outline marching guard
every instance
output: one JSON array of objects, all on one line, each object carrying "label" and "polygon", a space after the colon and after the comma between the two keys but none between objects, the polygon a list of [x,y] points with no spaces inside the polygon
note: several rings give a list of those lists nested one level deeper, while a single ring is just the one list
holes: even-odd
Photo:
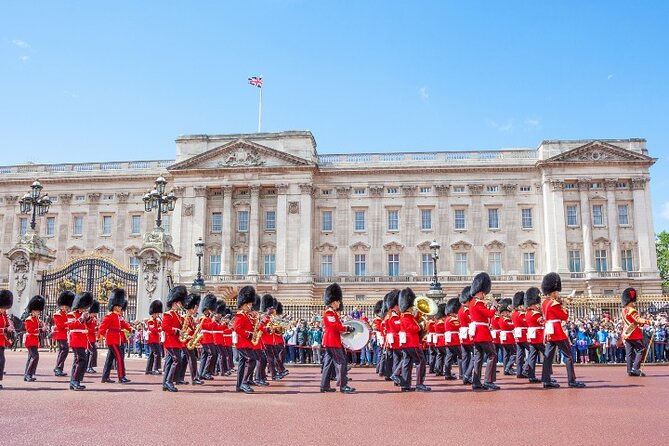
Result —
[{"label": "marching guard", "polygon": [[67,328],[68,312],[69,312],[75,297],[74,293],[66,290],[61,292],[58,297],[57,302],[60,310],[53,314],[54,329],[52,335],[52,340],[57,342],[58,350],[55,367],[53,371],[55,376],[60,377],[68,376],[64,371],[64,364],[69,352],[69,348]]},{"label": "marching guard", "polygon": [[177,373],[182,366],[183,359],[181,353],[183,344],[180,340],[181,331],[183,324],[182,316],[179,313],[188,294],[187,290],[185,286],[176,286],[170,290],[166,302],[166,304],[169,310],[163,316],[161,327],[165,337],[164,347],[166,355],[164,372],[163,377],[163,391],[175,392],[179,391],[176,386]]},{"label": "marching guard", "polygon": [[35,375],[39,360],[39,339],[40,333],[44,328],[40,318],[45,306],[45,299],[39,295],[35,295],[28,303],[26,310],[27,316],[24,322],[25,336],[24,345],[28,351],[28,358],[26,364],[24,375],[24,381],[28,382],[32,382],[36,381]]},{"label": "marching guard", "polygon": [[[469,303],[469,310],[471,321],[469,327],[469,333],[472,337],[474,342],[474,350],[472,380],[472,389],[491,390],[497,390],[500,388],[495,384],[496,378],[496,363],[497,361],[496,352],[492,342],[492,338],[489,326],[490,321],[494,316],[496,312],[493,302],[493,308],[486,307],[485,296],[490,293],[491,287],[491,279],[487,273],[483,272],[476,275],[473,280],[470,291],[472,298]],[[487,356],[486,363],[486,370],[484,382],[481,382],[482,365],[485,356]]]},{"label": "marching guard", "polygon": [[240,289],[237,298],[237,303],[238,311],[234,319],[233,338],[233,342],[236,346],[239,358],[236,389],[237,392],[252,393],[255,391],[247,383],[250,381],[252,371],[256,363],[256,357],[251,340],[254,338],[255,330],[254,320],[251,314],[256,295],[255,290],[252,286],[245,286]]},{"label": "marching guard", "polygon": [[461,363],[462,357],[462,353],[460,335],[460,322],[458,315],[461,305],[458,297],[449,299],[446,303],[443,311],[445,314],[443,328],[443,342],[445,351],[444,366],[444,374],[445,380],[455,380],[458,378],[451,373],[453,364]]},{"label": "marching guard", "polygon": [[527,331],[526,312],[524,300],[525,300],[525,292],[519,291],[514,294],[512,301],[513,310],[511,318],[513,326],[516,349],[515,359],[516,363],[516,377],[520,379],[524,378],[528,379],[527,370],[527,358],[529,354],[529,344],[527,341]]},{"label": "marching guard", "polygon": [[473,341],[469,334],[469,325],[471,321],[469,310],[469,303],[472,298],[470,292],[471,286],[465,286],[458,297],[460,305],[458,312],[460,345],[461,349],[461,359],[459,363],[459,372],[463,385],[472,384],[473,358]]},{"label": "marching guard", "polygon": [[4,374],[5,362],[5,348],[11,344],[8,338],[9,333],[13,331],[13,327],[7,314],[7,310],[12,308],[13,302],[13,295],[11,291],[7,290],[0,290],[0,389],[2,389],[2,382]]},{"label": "marching guard", "polygon": [[[402,392],[415,391],[427,392],[432,389],[424,384],[426,372],[426,359],[423,351],[421,348],[421,334],[423,330],[416,317],[414,303],[416,297],[411,288],[405,288],[400,292],[399,299],[399,308],[401,312],[401,325],[399,334],[400,344],[402,347],[402,359],[401,363],[400,386]],[[412,387],[412,370],[415,363],[416,367],[416,388]]]},{"label": "marching guard", "polygon": [[192,385],[203,385],[204,381],[200,379],[197,363],[197,353],[194,342],[196,326],[195,317],[198,311],[201,299],[199,294],[191,293],[186,298],[184,305],[186,312],[184,316],[187,333],[181,333],[182,339],[187,339],[182,345],[182,355],[185,359],[182,363],[181,368],[177,373],[177,384],[188,384],[185,380],[186,365],[190,371]]},{"label": "marching guard", "polygon": [[529,346],[529,352],[526,364],[527,368],[527,375],[530,383],[541,383],[541,380],[536,378],[536,366],[540,355],[545,357],[544,332],[544,319],[540,309],[541,297],[541,293],[539,289],[535,287],[531,287],[525,292],[524,301],[526,309],[525,319],[527,324],[527,339]]},{"label": "marching guard", "polygon": [[335,370],[337,377],[337,383],[342,393],[349,394],[354,393],[356,390],[348,385],[347,368],[347,361],[346,354],[341,341],[341,334],[353,331],[353,328],[343,325],[340,319],[339,314],[342,304],[343,295],[340,287],[337,283],[333,283],[326,288],[324,295],[324,302],[327,307],[322,318],[324,326],[323,343],[325,350],[323,358],[323,364],[320,388],[320,392],[334,392],[337,390],[330,387],[330,378]]},{"label": "marching guard", "polygon": [[88,334],[87,363],[86,373],[91,374],[97,373],[94,367],[97,367],[98,352],[97,351],[97,340],[98,322],[97,317],[100,310],[100,304],[97,299],[93,299],[93,302],[89,308],[88,312],[89,314],[89,318],[87,326]]},{"label": "marching guard", "polygon": [[401,323],[399,312],[399,290],[395,289],[385,296],[385,305],[388,310],[386,322],[385,326],[386,330],[386,339],[387,355],[385,363],[386,370],[384,375],[393,381],[396,386],[400,386],[400,380],[399,376],[402,353],[400,349],[399,334]]},{"label": "marching guard", "polygon": [[212,294],[207,294],[202,301],[200,308],[202,314],[199,323],[202,324],[202,337],[201,341],[202,349],[200,360],[200,367],[198,373],[201,379],[210,380],[214,379],[211,373],[212,365],[216,363],[217,353],[214,341],[214,334],[217,324],[212,318],[217,304],[216,296]]},{"label": "marching guard", "polygon": [[[374,315],[374,320],[372,321],[372,325],[373,335],[375,338],[377,346],[381,349],[384,349],[383,318],[382,314],[383,310],[383,300],[378,300],[375,304],[373,309]],[[379,376],[383,376],[384,358],[383,354],[380,354],[378,360],[376,367],[376,372]]]},{"label": "marching guard", "polygon": [[146,323],[146,332],[145,336],[147,344],[149,348],[149,352],[146,365],[145,374],[157,375],[161,374],[161,352],[160,347],[162,335],[162,323],[161,316],[163,312],[163,304],[161,300],[155,300],[150,303],[149,310],[150,318]]},{"label": "marching guard", "polygon": [[108,352],[103,369],[101,380],[102,383],[114,383],[115,381],[110,379],[110,375],[113,361],[116,360],[117,371],[119,383],[125,384],[131,382],[126,376],[126,371],[123,352],[121,350],[121,346],[125,341],[124,331],[131,331],[133,330],[129,323],[122,317],[123,310],[127,304],[126,294],[124,290],[120,288],[116,288],[111,291],[107,305],[108,313],[102,320],[99,329],[99,336],[105,338],[105,342],[108,348]]},{"label": "marching guard", "polygon": [[630,287],[624,290],[621,297],[623,307],[623,332],[622,336],[624,341],[627,361],[627,370],[628,376],[646,376],[640,370],[644,349],[643,336],[640,327],[644,325],[652,324],[652,321],[640,317],[636,308],[637,294],[636,290]]},{"label": "marching guard", "polygon": [[[88,339],[89,329],[88,331],[90,316],[87,309],[93,304],[93,296],[89,291],[76,294],[72,306],[72,312],[68,313],[67,325],[69,336],[69,343],[74,355],[69,386],[70,390],[81,391],[87,387],[81,384],[85,376],[87,361]],[[119,365],[119,371],[121,366]]]},{"label": "marching guard", "polygon": [[515,370],[512,369],[515,359],[516,349],[516,345],[514,337],[514,325],[511,317],[512,305],[512,299],[507,298],[500,301],[498,320],[498,340],[503,354],[502,359],[504,370],[504,375],[508,375],[510,376],[515,374]]}]

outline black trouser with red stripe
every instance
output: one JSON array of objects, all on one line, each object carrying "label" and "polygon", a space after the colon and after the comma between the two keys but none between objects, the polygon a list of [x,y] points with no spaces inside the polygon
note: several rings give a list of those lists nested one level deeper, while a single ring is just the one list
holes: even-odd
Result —
[{"label": "black trouser with red stripe", "polygon": [[251,379],[252,374],[252,370],[256,363],[256,358],[255,351],[251,349],[243,348],[245,349],[237,349],[238,357],[239,360],[237,372],[237,382],[236,387],[239,388],[244,384],[248,383]]},{"label": "black trouser with red stripe", "polygon": [[501,344],[503,351],[503,360],[504,372],[510,373],[514,363],[515,357],[515,351],[516,349],[514,344]]},{"label": "black trouser with red stripe", "polygon": [[112,367],[113,362],[116,361],[116,363],[118,378],[121,379],[126,376],[126,370],[124,360],[124,356],[119,345],[108,345],[108,351],[103,370],[101,380],[103,382],[109,379]]},{"label": "black trouser with red stripe", "polygon": [[446,355],[447,347],[443,346],[434,346],[435,351],[435,357],[433,369],[435,373],[439,374],[443,374],[444,372],[445,359]]},{"label": "black trouser with red stripe", "polygon": [[5,348],[4,346],[0,346],[0,383],[3,379],[5,366]]},{"label": "black trouser with red stripe", "polygon": [[215,353],[213,350],[215,344],[202,344],[202,350],[200,360],[200,365],[198,375],[202,377],[210,373],[210,369],[212,364]]},{"label": "black trouser with red stripe", "polygon": [[402,357],[400,369],[401,373],[400,376],[401,384],[400,382],[401,387],[406,388],[411,387],[413,366],[416,364],[416,384],[421,385],[424,383],[427,366],[427,362],[423,350],[419,347],[410,347],[401,349]]},{"label": "black trouser with red stripe", "polygon": [[326,389],[330,388],[330,377],[336,372],[338,386],[342,389],[347,386],[348,382],[347,373],[347,357],[343,347],[326,347],[323,359],[322,372],[322,376],[320,386],[321,389]]},{"label": "black trouser with red stripe", "polygon": [[[26,364],[25,373],[26,376],[32,376],[36,373],[36,369],[38,365],[39,361],[39,352],[38,347],[27,347],[28,351],[28,359]],[[1,380],[1,375],[0,378]]]},{"label": "black trouser with red stripe", "polygon": [[93,342],[89,342],[89,347],[87,350],[87,368],[90,368],[97,367],[97,360],[98,356],[97,349],[97,344],[94,340]]},{"label": "black trouser with red stripe", "polygon": [[58,353],[57,355],[55,369],[62,372],[64,368],[64,364],[67,357],[69,353],[69,344],[67,340],[57,340],[58,348]]},{"label": "black trouser with red stripe", "polygon": [[635,372],[640,370],[641,363],[643,359],[643,355],[645,348],[644,344],[642,340],[628,340],[630,339],[624,341],[626,354],[627,372],[630,373]]},{"label": "black trouser with red stripe", "polygon": [[447,377],[453,376],[452,375],[451,369],[453,364],[461,363],[462,355],[462,351],[461,346],[457,345],[445,347],[446,355],[445,357],[444,374]]},{"label": "black trouser with red stripe", "polygon": [[277,346],[273,345],[266,345],[266,352],[265,350],[267,363],[271,378],[277,375],[279,369],[278,358]]},{"label": "black trouser with red stripe", "polygon": [[460,378],[464,380],[464,379],[471,380],[472,376],[473,364],[473,352],[474,348],[472,344],[461,344],[461,359],[459,365]]},{"label": "black trouser with red stripe", "polygon": [[552,368],[556,350],[560,350],[563,355],[564,361],[569,383],[572,383],[576,381],[573,359],[571,353],[571,349],[568,340],[561,340],[559,341],[548,341],[546,344],[545,356],[542,368],[542,383],[551,383]]},{"label": "black trouser with red stripe", "polygon": [[482,369],[484,356],[486,356],[486,364],[485,383],[488,384],[496,382],[496,366],[497,358],[495,346],[492,342],[475,342],[474,347],[473,366],[471,379],[474,386],[481,386],[481,381]]},{"label": "black trouser with red stripe", "polygon": [[177,372],[181,369],[182,361],[181,348],[165,348],[166,352],[165,367],[163,378],[163,385],[166,385],[168,383],[174,384],[177,380]]},{"label": "black trouser with red stripe", "polygon": [[515,357],[516,365],[516,376],[520,378],[522,374],[527,374],[527,365],[526,358],[529,352],[529,344],[526,342],[516,342],[516,353]]},{"label": "black trouser with red stripe", "polygon": [[[227,353],[224,345],[215,345],[216,350],[217,354],[216,364],[218,365],[218,369],[220,370],[221,374],[223,374],[229,370],[227,364]],[[214,371],[215,373],[215,366]]]},{"label": "black trouser with red stripe", "polygon": [[533,344],[529,344],[529,353],[526,365],[527,367],[527,374],[529,379],[536,379],[536,367],[540,354],[545,357],[545,347],[543,343],[537,344],[531,343]]},{"label": "black trouser with red stripe", "polygon": [[196,349],[190,350],[185,347],[182,350],[182,354],[186,359],[183,365],[182,372],[181,377],[180,375],[180,380],[184,380],[185,376],[186,364],[187,363],[190,370],[191,378],[193,380],[198,378],[197,358]]},{"label": "black trouser with red stripe", "polygon": [[147,363],[145,371],[147,373],[160,370],[161,366],[161,360],[160,343],[149,343],[148,346],[150,351],[147,357]]},{"label": "black trouser with red stripe", "polygon": [[257,360],[257,364],[255,372],[255,381],[266,381],[267,377],[266,372],[268,361],[267,355],[265,349],[261,350],[256,351]]},{"label": "black trouser with red stripe", "polygon": [[74,356],[71,373],[70,380],[71,383],[79,383],[83,380],[85,373],[86,369],[87,359],[86,348],[73,348],[72,349]]}]

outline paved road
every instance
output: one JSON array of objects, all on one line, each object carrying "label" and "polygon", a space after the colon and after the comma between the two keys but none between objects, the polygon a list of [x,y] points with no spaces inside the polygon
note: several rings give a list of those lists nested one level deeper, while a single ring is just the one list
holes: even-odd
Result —
[{"label": "paved road", "polygon": [[[201,387],[181,386],[178,394],[162,392],[159,377],[143,375],[143,361],[131,358],[127,364],[132,384],[100,384],[98,375],[86,376],[87,391],[69,392],[66,379],[48,375],[55,360],[54,354],[42,353],[37,382],[23,383],[22,374],[26,353],[7,352],[7,371],[0,394],[0,445],[192,445],[333,445],[409,445],[538,444],[543,445],[668,444],[669,367],[647,367],[647,378],[629,378],[622,367],[580,367],[576,374],[589,385],[587,389],[569,389],[545,390],[513,377],[500,376],[501,391],[490,393],[474,393],[467,387],[429,377],[433,392],[429,394],[399,394],[392,385],[378,379],[371,369],[354,369],[351,373],[358,395],[319,394],[319,371],[315,368],[294,368],[286,379],[250,395],[235,393],[233,377],[220,378]],[[564,368],[556,368],[556,377],[561,384],[565,382]]]}]

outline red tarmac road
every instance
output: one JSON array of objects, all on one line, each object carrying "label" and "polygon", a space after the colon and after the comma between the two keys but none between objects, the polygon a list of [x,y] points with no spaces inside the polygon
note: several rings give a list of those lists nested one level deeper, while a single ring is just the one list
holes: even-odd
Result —
[{"label": "red tarmac road", "polygon": [[[646,378],[628,378],[623,367],[577,367],[577,376],[588,384],[588,388],[545,390],[513,377],[499,376],[500,392],[474,393],[468,386],[429,377],[432,393],[399,393],[390,383],[380,380],[371,369],[354,369],[349,373],[359,394],[319,393],[319,368],[293,368],[287,378],[249,395],[234,392],[234,376],[209,381],[203,386],[181,386],[177,395],[161,391],[160,377],[143,375],[144,360],[127,360],[130,384],[100,384],[100,375],[86,375],[84,392],[68,391],[67,378],[56,378],[50,374],[55,360],[55,354],[42,353],[36,382],[27,383],[22,380],[26,352],[7,352],[7,371],[0,394],[0,445],[182,445],[361,445],[441,445],[504,444],[575,445],[642,444],[650,446],[668,444],[669,366],[646,367]],[[556,366],[556,379],[565,385],[565,369]],[[71,355],[66,364],[71,366]]]}]

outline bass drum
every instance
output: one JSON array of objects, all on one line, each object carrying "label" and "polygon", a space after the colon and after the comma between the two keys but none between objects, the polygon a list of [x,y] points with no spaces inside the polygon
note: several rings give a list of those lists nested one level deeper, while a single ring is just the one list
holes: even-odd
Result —
[{"label": "bass drum", "polygon": [[371,330],[368,324],[358,320],[350,320],[343,322],[344,326],[353,327],[354,331],[347,333],[343,333],[341,336],[342,344],[347,350],[354,351],[361,350],[369,341],[371,337]]}]

